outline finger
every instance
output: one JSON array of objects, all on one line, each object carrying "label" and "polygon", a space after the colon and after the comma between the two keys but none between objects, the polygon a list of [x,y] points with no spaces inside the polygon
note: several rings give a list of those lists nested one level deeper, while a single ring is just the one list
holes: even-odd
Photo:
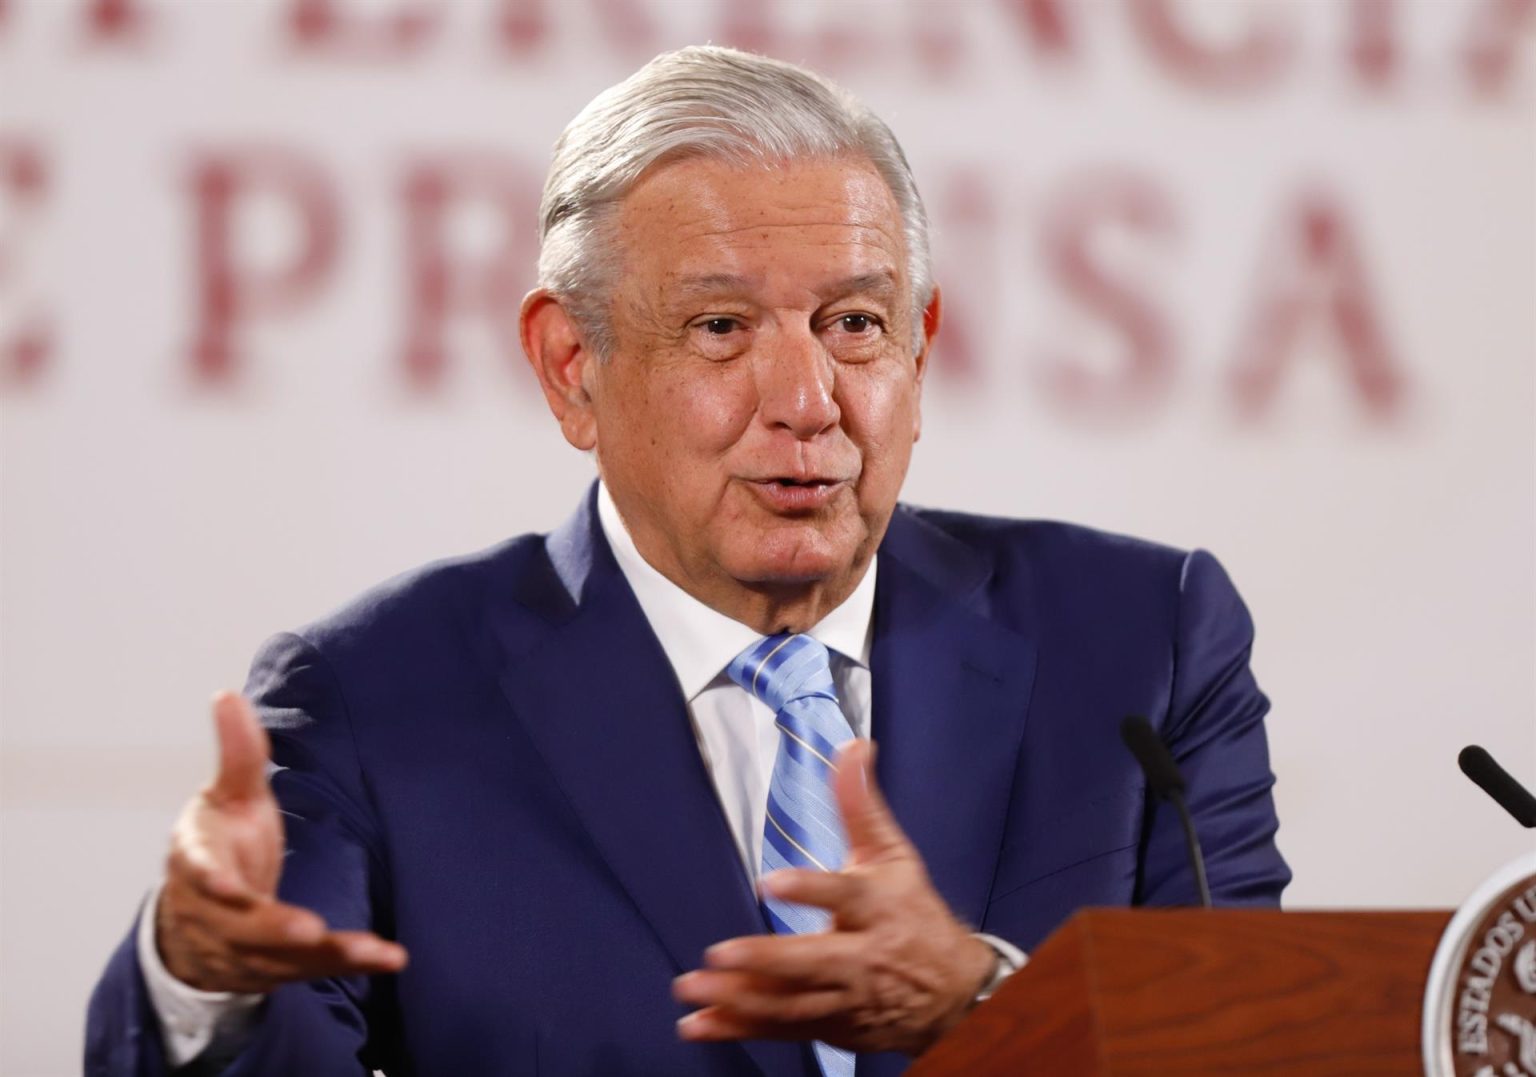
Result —
[{"label": "finger", "polygon": [[405,947],[367,931],[357,930],[331,931],[317,947],[321,963],[330,962],[326,975],[370,975],[400,972],[408,963],[409,956]]},{"label": "finger", "polygon": [[699,971],[686,974],[674,981],[674,996],[679,1002],[704,1008],[716,1006],[728,1011],[734,1017],[778,1024],[795,1024],[824,1019],[846,1007],[846,990],[837,988],[798,989],[779,981],[743,973]]},{"label": "finger", "polygon": [[230,948],[234,959],[254,973],[282,982],[303,981],[357,975],[363,976],[396,973],[408,964],[408,954],[403,946],[365,931],[338,931],[326,933],[318,940],[310,944],[242,945]]},{"label": "finger", "polygon": [[822,1022],[814,1021],[795,1023],[761,1020],[743,1016],[721,1006],[711,1006],[686,1015],[677,1022],[678,1033],[682,1039],[693,1042],[711,1042],[747,1039],[799,1040],[824,1039],[825,1035],[819,1031]]},{"label": "finger", "polygon": [[874,744],[868,740],[859,739],[851,742],[839,752],[834,782],[836,796],[849,844],[849,864],[854,865],[908,853],[912,847],[892,814],[877,786],[874,771]]},{"label": "finger", "polygon": [[207,792],[215,802],[237,801],[261,796],[267,792],[265,772],[270,752],[268,739],[248,701],[238,694],[231,692],[222,692],[214,697],[213,708],[219,747],[219,764],[217,776]]},{"label": "finger", "polygon": [[744,972],[730,971],[695,970],[676,977],[672,984],[673,998],[678,1002],[697,1007],[728,1003],[732,997],[747,992],[781,994],[794,990],[788,984]]},{"label": "finger", "polygon": [[765,895],[794,903],[814,906],[836,912],[858,900],[862,895],[865,885],[864,880],[856,875],[805,869],[781,869],[763,876],[758,887]]},{"label": "finger", "polygon": [[233,908],[221,903],[210,903],[190,908],[187,912],[230,946],[252,948],[297,949],[320,944],[329,934],[325,920],[311,910],[270,899],[265,899],[243,908]]},{"label": "finger", "polygon": [[720,1007],[709,1007],[688,1014],[678,1020],[676,1027],[680,1038],[692,1042],[711,1042],[752,1038],[772,1038],[766,1035],[755,1035],[756,1029],[754,1023],[732,1014]]},{"label": "finger", "polygon": [[318,976],[355,972],[398,971],[406,963],[406,952],[400,945],[363,930],[329,930],[322,917],[309,909],[268,899],[248,910],[232,910],[216,905],[203,906],[188,912],[227,947],[249,953],[258,953],[289,962]]},{"label": "finger", "polygon": [[285,948],[232,948],[206,930],[200,933],[207,970],[204,975],[206,989],[246,992],[268,992],[283,984],[355,976],[369,976],[399,972],[408,958],[402,947],[364,932],[334,932],[312,946]]},{"label": "finger", "polygon": [[371,932],[360,930],[344,930],[330,932],[330,938],[338,946],[341,957],[358,967],[376,968],[381,971],[397,971],[404,968],[409,959],[407,950],[397,942],[385,939]]},{"label": "finger", "polygon": [[793,936],[747,936],[718,943],[704,952],[707,969],[750,973],[793,983],[800,986],[831,986],[845,982],[844,970],[858,967],[858,949],[864,944],[856,934],[831,932]]}]

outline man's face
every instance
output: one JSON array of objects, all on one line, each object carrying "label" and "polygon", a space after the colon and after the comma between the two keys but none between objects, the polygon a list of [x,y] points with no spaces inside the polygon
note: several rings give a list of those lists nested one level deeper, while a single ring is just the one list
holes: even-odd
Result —
[{"label": "man's face", "polygon": [[744,169],[717,162],[689,160],[662,167],[634,187],[617,215],[622,268],[613,303],[614,355],[584,369],[601,472],[642,553],[664,573],[707,602],[723,586],[772,592],[824,583],[841,598],[861,577],[889,522],[919,429],[919,393],[928,338],[937,322],[936,303],[922,325],[914,325],[901,218],[886,184],[866,161],[799,162],[775,169]]}]

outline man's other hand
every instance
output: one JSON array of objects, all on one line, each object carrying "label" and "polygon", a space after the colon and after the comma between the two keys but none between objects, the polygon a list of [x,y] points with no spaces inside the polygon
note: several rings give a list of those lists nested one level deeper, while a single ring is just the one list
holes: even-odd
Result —
[{"label": "man's other hand", "polygon": [[931,883],[920,856],[899,827],[874,782],[872,744],[859,740],[840,752],[834,787],[850,845],[846,866],[836,873],[791,869],[765,875],[760,887],[777,898],[827,909],[834,915],[831,929],[820,934],[744,936],[714,945],[705,953],[706,968],[683,975],[674,982],[674,997],[699,1009],[680,1020],[678,1033],[687,1040],[777,1039],[818,1040],[859,1051],[899,1051],[918,1055],[958,1022],[995,967],[996,953],[955,918]]},{"label": "man's other hand", "polygon": [[331,931],[316,913],[275,899],[283,852],[283,823],[265,775],[270,750],[266,735],[245,698],[227,691],[214,698],[213,711],[219,746],[219,767],[215,779],[188,803],[175,826],[163,885],[155,915],[157,949],[167,970],[184,983],[204,991],[267,992],[286,982],[354,974],[396,972],[406,964],[404,948],[365,931]]}]

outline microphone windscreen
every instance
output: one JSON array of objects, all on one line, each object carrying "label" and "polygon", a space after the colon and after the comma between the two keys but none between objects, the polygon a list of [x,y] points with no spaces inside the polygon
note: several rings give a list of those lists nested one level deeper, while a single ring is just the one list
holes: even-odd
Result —
[{"label": "microphone windscreen", "polygon": [[1536,828],[1536,797],[1500,766],[1485,749],[1477,745],[1469,745],[1458,754],[1458,764],[1463,772],[1525,827]]},{"label": "microphone windscreen", "polygon": [[1166,746],[1145,717],[1133,715],[1125,718],[1121,726],[1122,739],[1138,761],[1153,792],[1162,799],[1176,792],[1181,793],[1185,790],[1184,781]]}]

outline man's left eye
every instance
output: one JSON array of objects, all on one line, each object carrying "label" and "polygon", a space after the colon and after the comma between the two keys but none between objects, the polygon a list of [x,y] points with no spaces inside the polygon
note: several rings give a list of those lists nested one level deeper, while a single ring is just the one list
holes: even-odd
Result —
[{"label": "man's left eye", "polygon": [[837,318],[837,324],[843,331],[853,334],[862,334],[878,325],[872,316],[865,314],[847,314]]}]

